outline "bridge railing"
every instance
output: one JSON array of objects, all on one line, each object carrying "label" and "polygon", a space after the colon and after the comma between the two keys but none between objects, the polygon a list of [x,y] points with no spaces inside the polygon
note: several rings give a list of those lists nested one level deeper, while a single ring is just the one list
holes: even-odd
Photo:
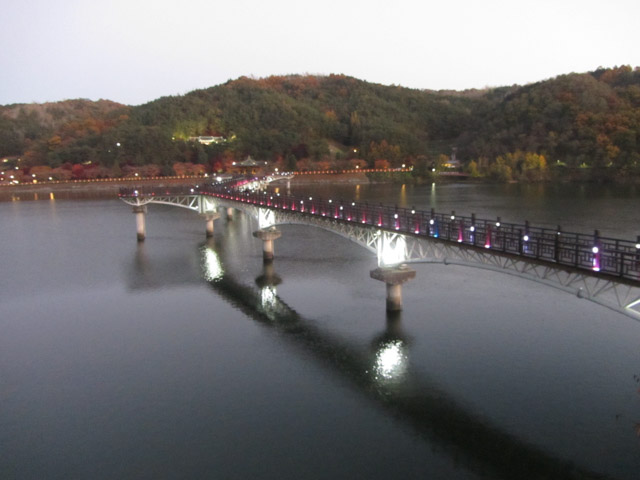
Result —
[{"label": "bridge railing", "polygon": [[198,193],[256,205],[268,208],[295,211],[303,215],[328,217],[338,221],[375,226],[381,229],[411,235],[429,237],[443,241],[545,261],[579,269],[613,275],[636,282],[640,282],[640,236],[634,241],[602,237],[597,230],[593,235],[563,231],[560,227],[554,229],[532,226],[527,222],[520,224],[501,222],[500,218],[493,220],[457,215],[454,211],[449,214],[378,204],[318,198],[312,196],[284,195],[268,191],[244,191],[225,185],[216,184],[197,187],[149,187],[123,189],[120,196],[187,194]]}]

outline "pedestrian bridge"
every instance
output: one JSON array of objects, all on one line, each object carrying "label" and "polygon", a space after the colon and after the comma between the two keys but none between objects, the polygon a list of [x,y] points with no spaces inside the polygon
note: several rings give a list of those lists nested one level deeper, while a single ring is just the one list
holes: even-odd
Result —
[{"label": "pedestrian bridge", "polygon": [[188,187],[150,187],[121,189],[119,196],[121,200],[133,206],[137,219],[138,240],[145,238],[145,215],[149,204],[165,204],[189,209],[205,217],[207,236],[213,235],[214,221],[224,214],[229,217],[239,210],[255,218],[260,229],[253,234],[263,241],[263,254],[266,262],[274,258],[274,242],[282,233],[275,227],[285,224],[295,224],[319,227],[342,236],[366,248],[377,256],[378,268],[371,271],[371,277],[385,282],[387,286],[387,310],[402,309],[401,285],[415,276],[415,271],[407,266],[412,263],[440,263],[488,269],[522,277],[558,288],[640,320],[640,236],[634,241],[601,237],[596,230],[593,235],[565,232],[559,227],[555,229],[537,227],[528,223],[516,224],[467,216],[429,211],[318,198],[300,195],[283,195],[263,189],[264,183],[256,180],[242,184],[219,184]]}]

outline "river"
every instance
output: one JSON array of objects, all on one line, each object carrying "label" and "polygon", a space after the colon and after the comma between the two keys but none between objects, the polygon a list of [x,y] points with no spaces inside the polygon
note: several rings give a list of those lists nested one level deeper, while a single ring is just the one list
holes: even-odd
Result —
[{"label": "river", "polygon": [[[146,242],[137,244],[132,209],[112,198],[26,200],[0,202],[0,240],[3,250],[0,283],[0,479],[203,478],[230,479],[428,478],[437,479],[611,478],[635,480],[640,472],[640,322],[564,292],[505,274],[451,265],[415,265],[418,277],[403,287],[404,311],[396,318],[384,312],[384,285],[368,277],[376,262],[369,252],[339,236],[310,227],[282,226],[272,270],[264,267],[254,221],[238,212],[232,221],[216,220],[214,239],[205,241],[203,220],[188,210],[156,205],[149,207]],[[640,192],[636,188],[451,184],[432,186],[295,186],[292,192],[444,211],[549,226],[634,240],[640,232]]]}]

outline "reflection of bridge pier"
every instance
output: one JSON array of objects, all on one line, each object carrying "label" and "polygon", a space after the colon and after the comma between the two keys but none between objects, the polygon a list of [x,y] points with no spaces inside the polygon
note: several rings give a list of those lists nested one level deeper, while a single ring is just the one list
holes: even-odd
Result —
[{"label": "reflection of bridge pier", "polygon": [[281,277],[275,273],[273,262],[267,262],[263,264],[263,270],[262,274],[255,279],[256,284],[261,288],[270,287],[274,287],[282,283]]},{"label": "reflection of bridge pier", "polygon": [[409,341],[403,330],[399,311],[387,313],[387,328],[370,340],[370,348],[364,348],[341,337],[325,331],[303,317],[285,303],[276,293],[275,287],[282,280],[274,271],[274,264],[270,262],[263,265],[261,274],[255,280],[257,288],[241,283],[224,267],[226,238],[222,237],[222,244],[213,249],[211,244],[201,251],[214,255],[220,267],[218,275],[208,280],[212,289],[251,319],[280,333],[278,337],[292,345],[353,385],[358,392],[389,411],[394,418],[403,420],[424,438],[441,448],[472,471],[491,478],[532,480],[542,478],[583,479],[606,478],[568,462],[501,430],[459,403],[445,391],[411,367]]}]

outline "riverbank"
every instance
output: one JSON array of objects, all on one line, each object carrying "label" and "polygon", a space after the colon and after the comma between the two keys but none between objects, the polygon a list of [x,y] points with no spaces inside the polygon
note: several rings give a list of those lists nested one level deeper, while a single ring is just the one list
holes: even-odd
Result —
[{"label": "riverbank", "polygon": [[[84,197],[105,197],[117,194],[120,188],[125,187],[153,185],[158,186],[169,186],[190,185],[210,181],[210,177],[193,176],[191,177],[169,177],[147,178],[117,179],[66,181],[68,182],[45,182],[33,184],[5,185],[0,186],[0,200],[25,199],[35,199],[51,197],[71,198],[75,196]],[[371,183],[365,173],[343,173],[341,174],[322,174],[297,176],[290,180],[283,179],[276,182],[277,185],[288,181],[292,185],[325,184],[356,184]]]}]

